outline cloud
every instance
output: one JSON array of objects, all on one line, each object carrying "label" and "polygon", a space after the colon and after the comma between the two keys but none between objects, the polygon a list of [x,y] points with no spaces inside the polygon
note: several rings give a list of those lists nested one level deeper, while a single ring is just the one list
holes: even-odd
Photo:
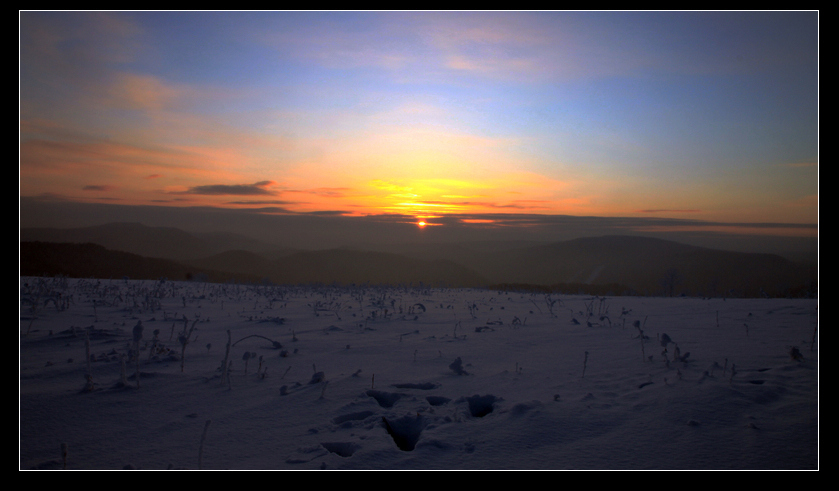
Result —
[{"label": "cloud", "polygon": [[[304,211],[298,211],[283,207],[277,206],[263,206],[258,208],[241,209],[235,210],[235,212],[242,213],[262,215],[291,215],[321,217],[341,217],[353,215],[353,213],[345,210],[326,210]],[[238,204],[285,204],[294,205],[307,204],[302,202],[292,202],[274,201],[276,202],[266,201],[258,202],[232,202]]]},{"label": "cloud", "polygon": [[171,199],[149,199],[148,201],[151,203],[190,203],[194,202],[194,200],[186,198],[175,198]]},{"label": "cloud", "polygon": [[703,210],[696,209],[645,209],[636,211],[639,213],[699,213]]},{"label": "cloud", "polygon": [[338,198],[347,196],[345,192],[350,190],[352,188],[344,187],[320,187],[320,188],[297,190],[289,189],[284,192],[291,193],[300,193],[311,194],[323,197],[329,197]]},{"label": "cloud", "polygon": [[265,188],[276,183],[272,181],[262,181],[252,184],[240,184],[228,185],[222,184],[195,186],[186,191],[176,192],[178,194],[218,195],[238,195],[242,196],[255,195],[275,195],[275,193]]},{"label": "cloud", "polygon": [[101,75],[106,67],[135,61],[143,49],[138,40],[144,30],[131,19],[130,15],[100,12],[20,12],[21,59],[28,62],[22,66],[28,69],[28,74],[43,77],[49,73],[50,82],[56,83],[95,78]]},{"label": "cloud", "polygon": [[417,56],[410,41],[415,39],[410,16],[399,14],[337,13],[318,15],[297,12],[284,15],[279,20],[288,24],[277,30],[276,25],[255,34],[263,43],[277,50],[280,56],[294,58],[327,67],[340,69],[364,67],[377,67],[389,69],[400,69]]},{"label": "cloud", "polygon": [[224,203],[230,205],[257,205],[261,206],[268,205],[293,205],[310,204],[306,202],[293,201],[279,200],[261,200],[257,201],[229,201]]},{"label": "cloud", "polygon": [[50,169],[77,172],[81,169],[102,173],[102,167],[118,167],[123,168],[131,166],[141,170],[147,179],[161,177],[160,173],[146,174],[155,167],[170,169],[177,168],[203,168],[198,161],[201,156],[206,161],[206,155],[195,155],[177,148],[154,145],[133,144],[107,138],[100,138],[87,133],[70,133],[60,126],[51,127],[28,123],[24,119],[21,123],[22,128],[20,149],[21,167],[28,169],[38,169],[41,173]]},{"label": "cloud", "polygon": [[115,186],[107,185],[87,185],[82,188],[82,189],[86,191],[111,191],[117,188]]},{"label": "cloud", "polygon": [[337,210],[325,210],[321,211],[302,212],[298,214],[304,215],[317,216],[340,216],[351,215],[352,213],[347,211]]},{"label": "cloud", "polygon": [[536,64],[535,60],[491,57],[469,57],[462,55],[451,55],[446,62],[447,67],[455,70],[475,72],[483,74],[500,74],[514,72],[525,72],[534,70]]},{"label": "cloud", "polygon": [[153,76],[127,73],[116,74],[115,79],[107,90],[106,103],[111,108],[137,110],[161,110],[169,108],[182,96],[184,91]]},{"label": "cloud", "polygon": [[419,205],[446,206],[459,207],[468,207],[498,209],[542,209],[549,208],[552,202],[545,200],[516,200],[510,203],[500,203],[488,201],[457,201],[435,200],[420,200],[415,203]]}]

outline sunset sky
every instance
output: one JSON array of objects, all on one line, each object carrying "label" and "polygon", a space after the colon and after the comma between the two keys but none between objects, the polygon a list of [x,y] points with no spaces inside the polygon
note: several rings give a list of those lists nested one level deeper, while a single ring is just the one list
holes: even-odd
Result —
[{"label": "sunset sky", "polygon": [[465,223],[489,223],[506,214],[678,218],[726,223],[818,224],[818,12],[611,12],[461,12],[251,12],[20,12],[20,197],[131,205],[224,207],[279,214],[394,215],[434,225],[453,215]]}]

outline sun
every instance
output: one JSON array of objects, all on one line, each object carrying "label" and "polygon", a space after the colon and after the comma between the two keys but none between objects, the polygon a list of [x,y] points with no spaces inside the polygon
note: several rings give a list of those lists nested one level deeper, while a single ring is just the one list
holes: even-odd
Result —
[{"label": "sun", "polygon": [[414,224],[420,229],[424,229],[428,227],[432,227],[442,225],[431,221],[435,218],[439,218],[439,216],[433,215],[421,215],[419,216],[414,216],[415,220]]}]

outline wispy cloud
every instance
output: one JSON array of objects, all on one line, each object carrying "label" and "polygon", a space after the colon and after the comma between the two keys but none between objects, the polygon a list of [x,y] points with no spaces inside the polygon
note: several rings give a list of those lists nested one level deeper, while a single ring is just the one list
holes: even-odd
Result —
[{"label": "wispy cloud", "polygon": [[[24,67],[28,70],[35,70],[39,77],[49,77],[51,82],[57,83],[63,77],[66,83],[99,76],[111,66],[124,65],[136,60],[138,56],[145,48],[138,39],[144,29],[128,16],[117,13],[103,12],[20,12],[22,58],[28,60]],[[34,74],[28,71],[25,75]]]},{"label": "wispy cloud", "polygon": [[298,193],[309,194],[324,197],[329,197],[333,198],[344,197],[351,188],[345,187],[338,187],[334,188],[328,187],[320,187],[322,188],[302,189],[285,189],[284,192],[291,193]]},{"label": "wispy cloud", "polygon": [[166,83],[159,78],[151,75],[127,73],[119,73],[114,78],[105,97],[105,102],[107,106],[117,109],[152,111],[158,111],[171,108],[179,99],[183,98],[185,90]]}]

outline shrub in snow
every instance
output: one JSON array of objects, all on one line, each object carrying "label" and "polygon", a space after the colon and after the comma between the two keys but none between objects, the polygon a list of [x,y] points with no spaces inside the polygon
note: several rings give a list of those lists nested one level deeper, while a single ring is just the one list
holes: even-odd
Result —
[{"label": "shrub in snow", "polygon": [[460,357],[457,357],[448,367],[458,375],[468,375],[468,372],[465,371],[462,366],[462,361]]},{"label": "shrub in snow", "polygon": [[310,385],[316,384],[324,381],[325,379],[325,375],[323,371],[314,373],[312,377],[308,383]]},{"label": "shrub in snow", "polygon": [[160,330],[156,328],[153,332],[152,346],[149,352],[148,361],[150,361],[153,355],[157,352],[159,345],[159,338]]},{"label": "shrub in snow", "polygon": [[198,320],[197,317],[193,322],[191,327],[187,331],[188,320],[185,315],[183,318],[184,322],[184,329],[179,337],[179,341],[182,347],[181,356],[181,372],[185,371],[184,370],[184,366],[185,350],[189,342]]},{"label": "shrub in snow", "polygon": [[231,345],[234,346],[240,342],[253,337],[261,338],[271,342],[274,349],[282,349],[283,345],[279,342],[273,340],[264,336],[254,334],[254,335],[245,336],[245,337],[240,339]]},{"label": "shrub in snow", "polygon": [[673,343],[675,344],[674,353],[674,361],[676,361],[687,362],[689,355],[690,357],[690,352],[687,352],[683,355],[682,355],[678,346],[678,344]]}]

